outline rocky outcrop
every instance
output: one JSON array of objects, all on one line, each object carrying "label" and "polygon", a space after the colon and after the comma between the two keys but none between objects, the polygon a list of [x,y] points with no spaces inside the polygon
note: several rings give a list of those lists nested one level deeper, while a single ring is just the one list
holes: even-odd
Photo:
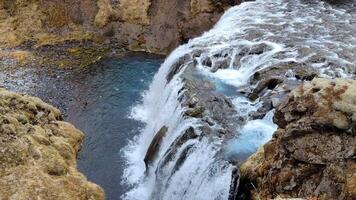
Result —
[{"label": "rocky outcrop", "polygon": [[237,0],[226,0],[222,1],[206,0],[122,0],[115,1],[105,0],[98,0],[94,1],[86,0],[76,0],[70,1],[50,0],[46,1],[36,0],[5,0],[0,2],[0,47],[40,47],[50,45],[56,45],[68,42],[83,42],[90,41],[101,44],[105,43],[109,44],[115,42],[123,45],[130,50],[136,50],[152,52],[162,54],[167,54],[181,43],[206,31],[213,26],[225,9],[240,2]]},{"label": "rocky outcrop", "polygon": [[277,107],[285,97],[303,81],[309,81],[319,74],[315,69],[307,65],[294,62],[286,62],[288,63],[283,63],[258,71],[251,77],[250,81],[250,85],[256,87],[248,87],[243,89],[242,93],[248,93],[248,97],[253,101],[259,98],[263,102],[263,106],[261,107],[255,112],[251,114],[252,118],[263,118],[268,111]]},{"label": "rocky outcrop", "polygon": [[242,181],[240,190],[248,191],[251,199],[267,199],[279,197],[286,198],[293,197],[327,199],[354,199],[356,195],[356,176],[355,172],[356,166],[355,158],[356,140],[356,81],[340,79],[331,80],[317,78],[312,81],[303,84],[291,92],[276,110],[274,121],[279,127],[272,140],[262,147],[241,166]]},{"label": "rocky outcrop", "polygon": [[64,199],[87,200],[89,199],[96,200],[104,199],[104,192],[100,187],[87,181],[85,177],[76,168],[76,158],[81,146],[84,134],[68,123],[61,121],[61,114],[59,110],[43,102],[38,98],[17,94],[0,88],[0,199],[37,199],[60,200]]}]

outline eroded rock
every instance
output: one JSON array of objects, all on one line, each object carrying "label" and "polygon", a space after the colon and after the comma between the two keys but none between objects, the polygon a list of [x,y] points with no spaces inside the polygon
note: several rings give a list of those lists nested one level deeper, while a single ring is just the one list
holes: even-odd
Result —
[{"label": "eroded rock", "polygon": [[[241,2],[240,1],[190,0],[120,0],[116,1],[104,0],[85,1],[81,0],[64,1],[52,0],[43,1],[39,0],[16,0],[12,1],[8,0],[0,1],[0,48],[17,47],[25,45],[40,47],[38,46],[56,45],[71,42],[85,42],[90,41],[100,44],[109,44],[114,42],[124,46],[130,50],[137,51],[144,51],[162,54],[167,54],[180,44],[185,42],[192,38],[197,36],[210,29],[224,12],[228,8]],[[111,29],[115,31],[107,31]]]},{"label": "eroded rock", "polygon": [[83,133],[70,124],[66,122],[61,121],[62,117],[59,110],[43,102],[37,98],[18,94],[0,89],[0,190],[0,199],[40,199],[57,200],[67,199],[84,200],[91,199],[104,200],[104,192],[100,187],[87,181],[83,174],[76,169],[76,160],[78,153],[81,148],[83,137]]},{"label": "eroded rock", "polygon": [[293,197],[327,199],[353,199],[356,195],[355,185],[356,177],[354,172],[356,165],[355,159],[356,139],[356,122],[355,118],[356,110],[356,80],[336,79],[332,80],[316,78],[312,81],[301,85],[290,93],[277,109],[274,120],[279,127],[272,140],[266,144],[255,154],[248,159],[241,167],[241,174],[244,179],[242,189],[249,191],[252,199],[266,199],[279,197],[288,198]]}]

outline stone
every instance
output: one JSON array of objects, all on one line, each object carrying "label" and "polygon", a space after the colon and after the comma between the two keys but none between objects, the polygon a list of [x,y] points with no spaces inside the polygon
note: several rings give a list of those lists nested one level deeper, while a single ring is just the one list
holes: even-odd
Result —
[{"label": "stone", "polygon": [[120,0],[119,9],[120,13],[122,13],[121,16],[122,20],[123,20],[130,23],[142,25],[149,25],[150,23],[149,9],[151,5],[152,2],[149,0]]},{"label": "stone", "polygon": [[[356,104],[356,80],[348,79],[333,79],[315,78],[309,82],[305,82],[291,92],[283,102],[277,107],[274,120],[279,127],[272,140],[267,143],[255,154],[250,157],[241,167],[241,175],[244,182],[240,189],[246,191],[251,199],[296,198],[303,198],[308,199],[312,198],[324,200],[331,199],[352,199],[356,196],[355,189],[355,175],[354,171],[356,164],[354,159],[355,155],[356,134],[355,123],[353,119],[356,112],[355,108]],[[249,183],[253,183],[253,187]]]},{"label": "stone", "polygon": [[107,25],[109,21],[111,16],[113,15],[113,11],[110,0],[98,0],[97,2],[98,10],[97,14],[96,14],[94,22],[96,26],[101,27],[103,27]]},{"label": "stone", "polygon": [[165,126],[163,126],[155,135],[147,151],[145,156],[144,161],[146,165],[146,168],[148,168],[150,164],[152,164],[153,163],[155,158],[156,158],[157,154],[159,151],[160,146],[163,139],[165,137],[168,130],[169,129]]},{"label": "stone", "polygon": [[73,200],[88,200],[86,199],[100,200],[104,200],[104,192],[99,186],[87,181],[84,175],[77,170],[76,165],[76,158],[81,148],[84,135],[83,133],[67,122],[61,121],[62,117],[59,110],[34,97],[18,94],[0,88],[0,194],[0,199],[31,199],[60,200],[64,199]]}]

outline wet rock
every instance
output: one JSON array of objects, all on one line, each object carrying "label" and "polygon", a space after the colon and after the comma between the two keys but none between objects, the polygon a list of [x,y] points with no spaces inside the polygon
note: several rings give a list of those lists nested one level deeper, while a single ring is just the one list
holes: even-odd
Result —
[{"label": "wet rock", "polygon": [[210,68],[212,67],[212,62],[210,57],[206,57],[203,61],[202,59],[202,65],[206,66]]},{"label": "wet rock", "polygon": [[279,127],[272,140],[266,144],[255,154],[248,159],[241,167],[241,175],[245,181],[244,190],[248,190],[251,199],[266,199],[279,197],[286,198],[296,197],[303,198],[334,199],[352,199],[356,196],[355,183],[356,178],[353,171],[355,167],[356,121],[356,80],[333,79],[333,80],[316,78],[312,81],[303,84],[291,92],[283,102],[277,108],[274,120]]},{"label": "wet rock", "polygon": [[266,113],[272,109],[278,106],[281,101],[285,98],[288,93],[299,85],[303,81],[311,80],[318,75],[317,71],[311,67],[306,66],[306,65],[293,62],[288,62],[290,63],[281,64],[277,66],[273,66],[257,72],[254,74],[250,81],[250,85],[256,85],[248,95],[249,99],[252,101],[259,99],[263,102],[263,106],[250,115],[254,119],[258,119],[263,118]]},{"label": "wet rock", "polygon": [[188,146],[184,148],[176,161],[171,173],[170,177],[172,177],[176,171],[180,170],[179,169],[182,165],[186,159],[189,153],[191,152],[194,145],[188,145]]},{"label": "wet rock", "polygon": [[201,106],[196,106],[195,108],[188,110],[185,112],[185,115],[196,118],[202,118],[204,110],[205,109]]},{"label": "wet rock", "polygon": [[182,105],[188,108],[185,114],[189,117],[201,118],[204,123],[202,128],[206,125],[204,133],[209,133],[216,132],[216,130],[214,131],[209,127],[213,125],[217,125],[221,127],[220,133],[224,133],[228,135],[233,133],[234,129],[240,121],[237,116],[234,106],[229,98],[224,95],[217,92],[214,83],[204,77],[200,76],[195,76],[195,69],[193,64],[187,68],[183,75],[184,80],[184,93],[182,96]]},{"label": "wet rock", "polygon": [[189,54],[185,54],[185,55],[179,58],[170,68],[170,69],[169,73],[168,73],[166,78],[169,83],[175,75],[181,70],[183,66],[189,62],[191,62],[191,55]]},{"label": "wet rock", "polygon": [[[163,173],[163,169],[168,166],[166,164],[173,160],[176,155],[178,151],[187,141],[198,138],[198,136],[195,132],[194,128],[193,127],[189,127],[187,130],[174,141],[165,153],[162,160],[159,163],[156,172],[155,172],[157,176],[158,176]],[[173,175],[172,173],[170,176]]]},{"label": "wet rock", "polygon": [[264,43],[260,44],[257,45],[253,46],[252,46],[248,53],[250,55],[258,55],[263,54],[263,53],[271,50],[271,47]]},{"label": "wet rock", "polygon": [[237,200],[238,198],[238,191],[240,180],[240,173],[238,168],[236,167],[235,167],[232,172],[231,182],[230,187],[229,196],[228,200]]},{"label": "wet rock", "polygon": [[283,79],[278,77],[269,77],[269,78],[261,80],[258,84],[257,86],[252,92],[249,96],[251,98],[255,96],[259,96],[259,95],[263,90],[267,89],[272,90],[279,84],[283,82]]},{"label": "wet rock", "polygon": [[220,69],[225,69],[229,67],[230,65],[231,60],[227,58],[225,59],[223,59],[215,60],[213,64],[212,63],[211,72],[215,72]]},{"label": "wet rock", "polygon": [[61,121],[62,116],[59,110],[45,103],[37,98],[18,94],[0,89],[0,192],[0,199],[10,199],[14,198],[19,199],[83,199],[81,200],[91,199],[104,200],[104,192],[100,187],[87,181],[83,174],[76,169],[76,158],[81,148],[84,135],[83,133],[68,123]]},{"label": "wet rock", "polygon": [[146,167],[147,169],[149,165],[152,164],[152,163],[156,157],[158,152],[161,145],[161,143],[164,137],[165,137],[169,127],[163,126],[155,135],[147,151],[145,156],[144,161],[146,165]]},{"label": "wet rock", "polygon": [[300,80],[311,80],[316,76],[318,75],[318,72],[313,68],[307,65],[306,65],[299,63],[294,62],[290,62],[288,63],[280,64],[277,66],[273,66],[262,70],[255,73],[250,81],[252,85],[257,83],[257,82],[269,79],[271,77],[278,77],[284,80],[289,72],[291,72],[294,77]]},{"label": "wet rock", "polygon": [[[156,181],[155,193],[160,193],[163,188],[164,188],[163,184],[162,179],[166,179],[164,178],[170,179],[175,173],[179,169],[186,159],[189,153],[191,148],[193,148],[193,145],[189,145],[182,151],[180,155],[176,155],[185,143],[186,144],[189,140],[193,140],[197,138],[198,138],[198,136],[195,131],[193,127],[189,127],[187,130],[174,141],[165,153],[163,157],[158,164],[158,166],[155,172],[156,177],[158,177]],[[176,158],[177,156],[178,158],[174,164],[174,165],[173,169],[168,173],[170,174],[165,173],[165,169],[170,166],[167,164],[172,161]]]}]

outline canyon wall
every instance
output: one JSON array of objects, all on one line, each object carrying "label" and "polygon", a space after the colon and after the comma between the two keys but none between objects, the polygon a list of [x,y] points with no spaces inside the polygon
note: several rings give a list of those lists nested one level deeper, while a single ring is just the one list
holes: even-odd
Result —
[{"label": "canyon wall", "polygon": [[71,1],[51,0],[47,1],[39,0],[4,0],[0,2],[0,47],[4,48],[21,47],[39,47],[43,46],[61,44],[65,42],[82,42],[89,41],[101,44],[106,43],[111,44],[115,43],[119,46],[123,46],[130,50],[151,52],[162,54],[166,54],[182,43],[193,37],[196,37],[212,27],[226,9],[241,2],[238,0],[226,0],[222,1],[208,0],[114,0],[75,0]]}]

